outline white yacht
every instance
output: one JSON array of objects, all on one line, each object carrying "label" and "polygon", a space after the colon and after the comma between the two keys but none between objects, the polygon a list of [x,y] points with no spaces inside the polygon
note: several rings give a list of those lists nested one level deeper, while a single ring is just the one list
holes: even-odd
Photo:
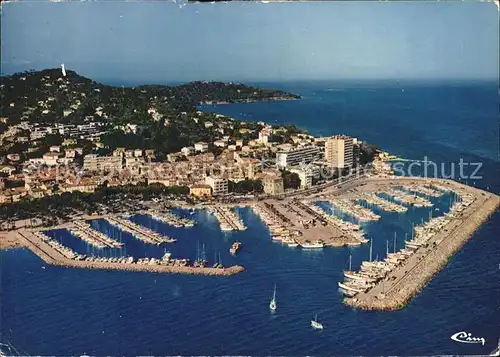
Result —
[{"label": "white yacht", "polygon": [[273,297],[271,301],[270,300],[269,308],[272,312],[276,311],[277,307],[276,300],[276,285],[275,283]]},{"label": "white yacht", "polygon": [[324,247],[324,243],[319,241],[315,241],[317,242],[306,242],[301,244],[302,248],[311,249],[319,248],[323,248]]},{"label": "white yacht", "polygon": [[321,329],[323,329],[323,325],[317,321],[317,315],[316,313],[314,320],[311,320],[311,326],[315,329],[323,330]]}]

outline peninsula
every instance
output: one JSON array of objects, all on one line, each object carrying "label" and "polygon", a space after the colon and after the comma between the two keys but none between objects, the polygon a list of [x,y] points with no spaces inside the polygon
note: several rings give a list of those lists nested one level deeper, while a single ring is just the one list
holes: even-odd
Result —
[{"label": "peninsula", "polygon": [[[221,114],[197,110],[200,104],[299,99],[298,95],[277,90],[257,88],[235,83],[195,82],[177,86],[114,87],[100,84],[69,71],[51,70],[27,72],[1,78],[2,112],[0,123],[0,248],[27,247],[49,264],[79,268],[128,270],[134,271],[228,276],[244,271],[240,265],[224,267],[220,259],[209,264],[202,253],[194,261],[165,252],[164,257],[105,256],[77,253],[54,238],[51,230],[59,228],[99,249],[122,249],[123,243],[93,228],[91,221],[99,218],[148,245],[176,244],[177,237],[166,236],[131,220],[133,214],[147,214],[153,219],[181,228],[196,225],[195,221],[172,213],[172,208],[203,209],[217,220],[222,231],[241,231],[248,228],[233,210],[238,205],[252,210],[269,229],[270,238],[286,246],[307,249],[373,244],[362,223],[383,219],[379,210],[403,214],[413,207],[432,210],[433,200],[449,193],[454,198],[446,213],[432,217],[413,230],[411,239],[405,239],[405,249],[388,253],[383,261],[368,259],[358,268],[343,272],[346,280],[338,283],[347,305],[364,309],[391,310],[403,307],[446,263],[499,206],[499,196],[451,180],[397,176],[388,162],[394,157],[359,139],[343,133],[325,137],[315,137],[291,125],[271,125],[264,122],[243,122]],[[347,220],[320,205],[325,202],[356,220]]]}]

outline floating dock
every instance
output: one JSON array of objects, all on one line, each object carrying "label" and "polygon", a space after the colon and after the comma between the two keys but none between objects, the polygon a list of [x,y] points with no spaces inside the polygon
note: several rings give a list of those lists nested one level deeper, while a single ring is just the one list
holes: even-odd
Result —
[{"label": "floating dock", "polygon": [[386,194],[393,197],[397,201],[410,205],[417,207],[431,207],[434,205],[430,201],[424,198],[404,191],[399,189],[393,188],[388,189],[383,191],[379,191],[378,193]]},{"label": "floating dock", "polygon": [[151,210],[147,212],[153,219],[175,227],[192,227],[195,225],[195,221],[188,219],[180,217],[170,212],[162,212]]},{"label": "floating dock", "polygon": [[371,221],[375,221],[380,220],[381,216],[376,214],[367,208],[364,207],[349,199],[336,199],[334,200],[329,200],[329,203],[335,207],[357,219],[357,220],[362,222]]},{"label": "floating dock", "polygon": [[173,262],[170,266],[170,260],[149,258],[134,261],[129,256],[124,259],[118,258],[95,258],[89,259],[84,255],[79,255],[75,253],[70,249],[61,245],[56,241],[46,236],[42,233],[25,229],[21,229],[12,233],[17,235],[18,239],[48,264],[58,266],[77,268],[111,270],[120,270],[141,272],[183,274],[198,275],[227,276],[233,275],[244,271],[244,267],[237,265],[225,268],[199,267],[177,265]]},{"label": "floating dock", "polygon": [[176,242],[176,240],[149,229],[145,227],[139,225],[125,218],[119,217],[105,217],[104,219],[110,224],[122,230],[131,234],[136,238],[141,240],[146,243],[151,244],[156,244],[171,243]]},{"label": "floating dock", "polygon": [[459,250],[470,238],[475,232],[498,208],[500,203],[499,197],[493,194],[463,185],[450,180],[445,182],[450,186],[445,190],[455,192],[463,199],[454,205],[453,209],[443,217],[434,218],[425,224],[415,229],[415,237],[406,243],[406,248],[398,253],[392,254],[383,262],[365,262],[360,273],[364,277],[368,276],[367,271],[378,272],[377,282],[348,282],[347,287],[343,282],[343,288],[360,288],[358,292],[351,291],[351,297],[345,299],[345,303],[353,307],[369,310],[394,310],[403,308],[428,282],[432,277],[444,267],[455,252]]},{"label": "floating dock", "polygon": [[395,212],[402,213],[407,212],[408,208],[402,205],[397,204],[393,202],[391,202],[380,197],[373,193],[366,193],[362,195],[361,194],[360,199],[365,201],[369,204],[375,205],[381,209],[387,212]]},{"label": "floating dock", "polygon": [[68,228],[71,234],[77,237],[98,248],[107,248],[105,247],[114,248],[123,248],[123,243],[117,241],[107,236],[104,233],[94,230],[87,222],[78,220],[73,222],[73,223],[76,228]]},{"label": "floating dock", "polygon": [[247,229],[247,228],[238,216],[237,216],[232,207],[215,205],[209,207],[208,210],[210,212],[218,219],[220,223],[220,227],[222,231],[242,231]]}]

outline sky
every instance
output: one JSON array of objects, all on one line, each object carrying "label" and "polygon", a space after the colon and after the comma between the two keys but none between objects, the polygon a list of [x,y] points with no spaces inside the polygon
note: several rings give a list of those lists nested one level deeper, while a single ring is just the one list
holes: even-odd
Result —
[{"label": "sky", "polygon": [[56,68],[63,62],[66,68],[96,80],[114,82],[160,83],[197,80],[253,81],[381,79],[462,80],[499,80],[499,12],[494,4],[481,2],[362,2],[243,3],[239,2],[204,4],[157,1],[131,2],[112,1],[73,2],[18,1],[1,4],[1,53],[2,75],[32,69]]}]

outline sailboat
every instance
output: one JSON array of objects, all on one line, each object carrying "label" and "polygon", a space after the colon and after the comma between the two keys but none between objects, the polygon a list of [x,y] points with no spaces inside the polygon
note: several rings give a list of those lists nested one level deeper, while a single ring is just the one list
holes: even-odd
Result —
[{"label": "sailboat", "polygon": [[318,329],[322,330],[323,329],[323,325],[317,321],[317,315],[316,313],[314,320],[311,320],[311,325],[314,329]]},{"label": "sailboat", "polygon": [[269,308],[272,312],[276,311],[277,307],[276,300],[276,285],[275,283],[273,297],[271,301],[270,300]]}]

